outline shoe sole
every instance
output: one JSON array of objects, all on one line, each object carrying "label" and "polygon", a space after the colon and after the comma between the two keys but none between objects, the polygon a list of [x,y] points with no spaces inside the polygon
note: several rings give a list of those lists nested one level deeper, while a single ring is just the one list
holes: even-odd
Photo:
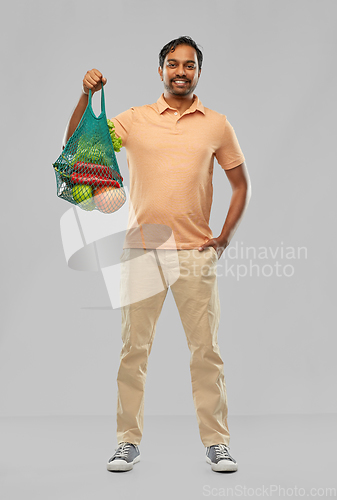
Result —
[{"label": "shoe sole", "polygon": [[206,462],[211,465],[212,470],[215,471],[226,471],[230,472],[239,470],[238,469],[238,465],[237,463],[233,463],[226,461],[226,462],[222,460],[217,464],[216,463],[212,463],[210,458],[206,456]]},{"label": "shoe sole", "polygon": [[138,455],[133,461],[128,463],[124,460],[112,460],[114,461],[108,463],[107,466],[107,470],[110,471],[125,471],[132,470],[134,464],[139,462],[140,460],[140,455]]}]

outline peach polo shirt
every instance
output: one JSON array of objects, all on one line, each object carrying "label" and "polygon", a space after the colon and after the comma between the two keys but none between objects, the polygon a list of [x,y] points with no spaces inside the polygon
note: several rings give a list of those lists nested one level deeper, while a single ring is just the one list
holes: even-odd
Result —
[{"label": "peach polo shirt", "polygon": [[245,161],[235,133],[226,116],[203,106],[198,97],[194,93],[192,105],[180,116],[177,110],[168,105],[162,93],[156,103],[131,108],[112,118],[117,136],[121,138],[126,151],[130,178],[130,207],[128,232],[123,248],[166,248],[189,249],[197,248],[213,236],[209,223],[213,194],[212,178],[213,174],[214,157],[224,170],[232,169]]}]

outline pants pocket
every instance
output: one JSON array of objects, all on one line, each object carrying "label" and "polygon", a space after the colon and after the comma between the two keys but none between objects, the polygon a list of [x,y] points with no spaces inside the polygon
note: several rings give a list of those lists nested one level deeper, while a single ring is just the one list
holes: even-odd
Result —
[{"label": "pants pocket", "polygon": [[218,256],[217,251],[213,248],[215,247],[210,247],[213,252],[215,255],[217,260],[218,260]]}]

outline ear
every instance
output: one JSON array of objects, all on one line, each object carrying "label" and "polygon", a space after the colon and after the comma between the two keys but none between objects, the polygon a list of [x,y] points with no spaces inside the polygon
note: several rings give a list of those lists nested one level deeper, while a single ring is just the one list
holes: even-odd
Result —
[{"label": "ear", "polygon": [[163,79],[163,71],[161,67],[159,65],[158,70],[158,72],[161,78],[162,81]]}]

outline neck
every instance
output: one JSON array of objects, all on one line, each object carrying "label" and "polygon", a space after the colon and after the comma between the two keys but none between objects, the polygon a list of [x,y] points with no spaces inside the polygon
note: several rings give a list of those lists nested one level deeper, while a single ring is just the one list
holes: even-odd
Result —
[{"label": "neck", "polygon": [[165,90],[163,94],[165,100],[169,105],[170,106],[176,109],[182,114],[191,106],[193,102],[193,98],[194,94],[192,93],[185,96],[175,96],[171,94]]}]

